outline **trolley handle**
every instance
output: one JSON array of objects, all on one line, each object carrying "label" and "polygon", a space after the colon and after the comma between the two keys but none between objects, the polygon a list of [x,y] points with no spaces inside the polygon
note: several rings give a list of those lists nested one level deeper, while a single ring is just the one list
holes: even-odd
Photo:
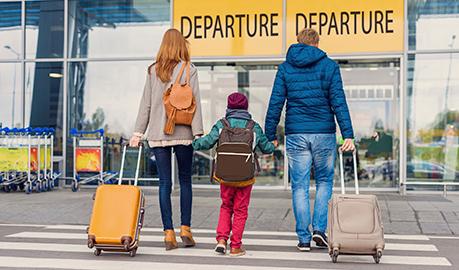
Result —
[{"label": "trolley handle", "polygon": [[8,134],[10,132],[10,128],[6,127],[5,128],[1,128],[0,131],[1,133]]},{"label": "trolley handle", "polygon": [[80,136],[94,134],[101,136],[101,137],[104,136],[104,129],[100,129],[91,131],[84,131],[78,130],[74,128],[73,127],[70,131],[70,135],[73,136]]},{"label": "trolley handle", "polygon": [[[122,143],[122,145],[123,149],[122,154],[121,164],[119,177],[118,184],[119,185],[121,185],[123,180],[122,181],[124,170],[125,158],[127,150],[127,149],[129,146],[129,142],[126,142]],[[139,147],[137,160],[135,174],[134,182],[134,186],[137,186],[138,182],[138,178],[139,174],[141,157],[143,148],[144,146],[143,142],[139,142],[138,148]]]},{"label": "trolley handle", "polygon": [[1,132],[5,134],[22,134],[29,135],[27,134],[34,135],[54,135],[55,133],[55,129],[53,128],[34,128],[30,127],[24,128],[13,128],[11,129],[7,127],[0,129],[0,133]]},{"label": "trolley handle", "polygon": [[0,131],[4,133],[5,134],[18,134],[22,132],[22,129],[16,128],[12,128],[12,129],[7,127],[0,130]]},{"label": "trolley handle", "polygon": [[[344,171],[344,166],[343,153],[342,149],[339,149],[339,158],[340,172],[341,190],[341,194],[345,194],[345,190]],[[355,148],[352,152],[353,164],[354,174],[355,190],[355,194],[359,194],[358,172],[357,167],[356,150]]]},{"label": "trolley handle", "polygon": [[36,135],[41,135],[46,133],[46,128],[34,128],[33,131],[35,134]]}]

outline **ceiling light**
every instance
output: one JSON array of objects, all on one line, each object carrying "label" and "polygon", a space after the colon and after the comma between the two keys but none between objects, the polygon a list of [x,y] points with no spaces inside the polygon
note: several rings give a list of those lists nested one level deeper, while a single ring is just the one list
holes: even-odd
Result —
[{"label": "ceiling light", "polygon": [[51,72],[50,74],[49,72],[49,77],[52,78],[61,78],[64,76],[60,73],[55,73]]}]

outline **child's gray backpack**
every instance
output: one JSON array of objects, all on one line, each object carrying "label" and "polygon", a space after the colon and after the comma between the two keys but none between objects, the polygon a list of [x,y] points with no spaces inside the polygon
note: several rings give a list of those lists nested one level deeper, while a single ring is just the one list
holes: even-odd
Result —
[{"label": "child's gray backpack", "polygon": [[218,179],[228,182],[241,182],[254,178],[256,170],[258,170],[258,164],[257,157],[254,151],[254,146],[255,138],[253,130],[255,123],[253,120],[248,120],[245,128],[241,128],[231,127],[227,119],[224,118],[220,120],[223,124],[223,128],[221,131],[214,161],[214,176]]}]

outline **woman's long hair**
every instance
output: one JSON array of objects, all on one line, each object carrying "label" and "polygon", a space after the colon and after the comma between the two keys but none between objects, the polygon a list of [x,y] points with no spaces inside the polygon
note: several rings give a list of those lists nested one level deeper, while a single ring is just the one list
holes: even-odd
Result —
[{"label": "woman's long hair", "polygon": [[[190,62],[189,43],[177,29],[171,28],[164,33],[163,39],[156,58],[155,67],[156,74],[160,79],[161,81],[165,83],[170,81],[174,69],[177,64],[181,61]],[[149,74],[151,72],[152,65],[149,68]]]}]

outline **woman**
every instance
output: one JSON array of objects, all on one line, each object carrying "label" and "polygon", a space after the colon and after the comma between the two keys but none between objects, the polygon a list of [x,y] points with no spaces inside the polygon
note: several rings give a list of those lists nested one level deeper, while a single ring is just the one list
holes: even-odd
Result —
[{"label": "woman", "polygon": [[[186,247],[191,247],[195,245],[191,230],[192,192],[191,180],[193,149],[191,145],[193,138],[203,135],[203,130],[197,70],[192,64],[190,70],[190,83],[196,103],[196,107],[191,126],[181,125],[176,125],[174,131],[171,135],[165,134],[164,129],[166,121],[166,114],[163,102],[163,94],[177,78],[181,66],[191,61],[187,41],[177,29],[169,29],[164,35],[155,63],[149,67],[143,94],[135,126],[135,131],[130,141],[130,146],[137,146],[148,128],[147,139],[153,150],[159,174],[159,197],[161,213],[165,236],[165,246],[167,251],[178,247],[174,230],[172,218],[171,191],[172,184],[171,177],[171,152],[174,151],[178,165],[180,188],[181,227],[180,236]],[[183,73],[179,83],[184,83],[186,79],[186,72]]]}]

